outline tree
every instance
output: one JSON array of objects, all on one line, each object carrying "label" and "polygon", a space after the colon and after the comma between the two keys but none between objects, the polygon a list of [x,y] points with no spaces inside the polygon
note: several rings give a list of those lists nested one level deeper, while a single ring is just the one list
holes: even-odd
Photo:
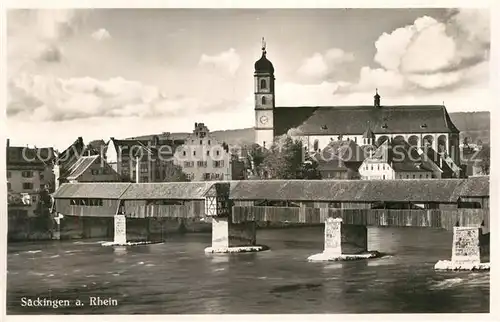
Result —
[{"label": "tree", "polygon": [[318,169],[318,163],[314,160],[307,156],[305,161],[303,162],[301,167],[300,167],[297,179],[304,179],[308,180],[321,179],[321,175]]},{"label": "tree", "polygon": [[190,181],[186,173],[183,172],[182,167],[180,167],[180,166],[170,162],[165,168],[165,173],[164,182],[186,182]]},{"label": "tree", "polygon": [[247,156],[247,168],[251,175],[249,176],[258,177],[262,177],[262,164],[265,158],[269,153],[269,151],[257,144],[253,144],[248,151]]},{"label": "tree", "polygon": [[468,147],[470,142],[470,138],[468,137],[464,137],[463,140],[463,146],[464,146]]},{"label": "tree", "polygon": [[262,173],[262,177],[272,179],[316,179],[320,177],[317,168],[317,163],[313,160],[309,158],[304,158],[305,154],[303,147],[303,143],[299,140],[295,140],[288,136],[285,135],[278,138],[271,147],[261,164]]},{"label": "tree", "polygon": [[490,147],[486,144],[481,150],[478,155],[478,159],[475,163],[475,165],[480,168],[481,173],[479,174],[484,175],[489,175],[490,171]]}]

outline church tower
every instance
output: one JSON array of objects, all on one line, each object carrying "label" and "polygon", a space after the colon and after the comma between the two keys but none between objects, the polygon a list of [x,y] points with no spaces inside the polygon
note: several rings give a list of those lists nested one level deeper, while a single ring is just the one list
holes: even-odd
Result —
[{"label": "church tower", "polygon": [[273,112],[275,105],[275,87],[274,68],[271,62],[266,57],[266,45],[263,37],[262,42],[262,55],[260,59],[255,62],[254,83],[255,107],[255,143],[259,144],[261,147],[270,148],[274,139],[274,123]]}]

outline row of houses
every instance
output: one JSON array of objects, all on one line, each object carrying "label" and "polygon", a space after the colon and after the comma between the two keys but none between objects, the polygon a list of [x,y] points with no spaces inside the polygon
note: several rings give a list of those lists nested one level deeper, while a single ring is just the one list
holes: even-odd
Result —
[{"label": "row of houses", "polygon": [[352,139],[332,141],[322,150],[317,148],[310,154],[318,163],[318,168],[323,179],[352,179],[375,180],[406,179],[428,179],[465,178],[465,177],[486,174],[479,164],[489,158],[485,153],[486,149],[479,151],[462,150],[460,158],[462,165],[458,166],[448,154],[442,151],[438,152],[431,146],[422,146],[414,145],[401,138],[388,138],[381,142],[375,142],[375,138],[372,132],[368,130],[363,134],[363,143],[359,144]]},{"label": "row of houses", "polygon": [[192,133],[183,137],[172,137],[168,134],[161,136],[152,136],[147,139],[117,139],[113,137],[107,142],[99,139],[85,144],[82,137],[77,138],[71,145],[61,152],[51,148],[9,146],[11,141],[7,140],[7,188],[10,198],[9,204],[18,207],[20,211],[32,214],[42,191],[55,192],[63,183],[92,182],[161,182],[168,180],[167,173],[175,166],[186,174],[187,179],[191,181],[239,180],[247,178],[240,151],[231,150],[226,144],[213,137],[205,124],[196,122]]}]

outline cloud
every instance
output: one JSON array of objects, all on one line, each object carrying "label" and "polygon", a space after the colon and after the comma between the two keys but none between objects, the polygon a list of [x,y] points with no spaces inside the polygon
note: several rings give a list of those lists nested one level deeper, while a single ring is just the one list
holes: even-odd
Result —
[{"label": "cloud", "polygon": [[12,9],[7,12],[7,58],[9,73],[9,77],[17,74],[29,67],[39,63],[57,63],[63,61],[64,46],[64,42],[77,33],[86,16],[86,10],[46,9],[34,10]]},{"label": "cloud", "polygon": [[216,69],[225,71],[231,75],[235,75],[236,72],[240,66],[240,62],[241,60],[239,55],[233,47],[228,50],[220,53],[216,55],[210,56],[211,55],[202,54],[199,61],[199,65],[204,66],[210,66]]},{"label": "cloud", "polygon": [[338,66],[345,63],[354,61],[354,54],[345,52],[341,49],[335,48],[327,50],[324,54],[318,53],[314,53],[311,57],[304,59],[302,63],[297,72],[301,78],[305,78],[312,81],[323,80],[332,73],[333,73]]},{"label": "cloud", "polygon": [[91,36],[96,40],[101,41],[111,38],[111,36],[109,32],[106,29],[102,28],[100,29],[99,29],[94,32],[93,32]]},{"label": "cloud", "polygon": [[383,33],[374,44],[377,50],[374,60],[387,70],[400,74],[409,82],[416,86],[429,89],[453,86],[467,80],[469,72],[473,71],[474,67],[488,61],[490,48],[489,19],[489,14],[488,10],[458,9],[449,12],[448,18],[444,21],[439,21],[431,17],[426,16],[416,19],[413,24],[397,29],[390,33]]},{"label": "cloud", "polygon": [[23,74],[9,82],[9,91],[7,114],[10,118],[15,118],[36,121],[59,121],[100,117],[118,118],[129,117],[141,117],[148,118],[162,116],[175,117],[189,115],[196,112],[209,113],[228,109],[234,102],[222,100],[215,102],[201,102],[197,99],[184,96],[168,97],[156,87],[143,84],[139,82],[127,80],[119,77],[106,80],[100,80],[88,77],[64,79],[45,75],[37,75]]}]

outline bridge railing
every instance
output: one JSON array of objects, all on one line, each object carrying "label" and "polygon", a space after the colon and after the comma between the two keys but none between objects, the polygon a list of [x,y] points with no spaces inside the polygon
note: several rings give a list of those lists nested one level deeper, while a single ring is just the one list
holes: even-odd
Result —
[{"label": "bridge railing", "polygon": [[204,216],[203,209],[199,207],[195,207],[186,205],[142,205],[138,206],[127,207],[125,210],[127,217],[134,218],[162,217],[179,218],[191,218],[200,217]]},{"label": "bridge railing", "polygon": [[489,209],[467,209],[445,210],[432,209],[426,210],[388,209],[348,209],[326,208],[292,207],[241,206],[234,206],[232,216],[235,223],[254,220],[259,221],[282,222],[311,224],[318,223],[323,223],[328,217],[338,218],[342,218],[345,224],[373,226],[393,226],[432,227],[437,228],[452,229],[458,221],[461,226],[479,226],[484,222],[485,227],[489,227]]}]

